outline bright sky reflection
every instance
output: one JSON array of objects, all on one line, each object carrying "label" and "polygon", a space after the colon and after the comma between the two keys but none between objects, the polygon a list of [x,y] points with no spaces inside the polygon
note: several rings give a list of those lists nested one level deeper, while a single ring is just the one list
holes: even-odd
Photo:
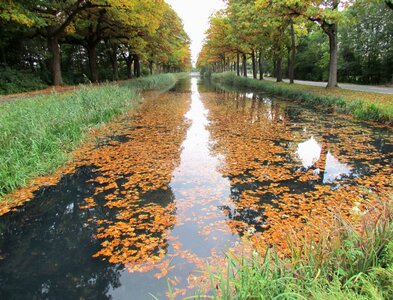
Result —
[{"label": "bright sky reflection", "polygon": [[301,161],[302,161],[303,167],[308,168],[312,166],[316,162],[320,159],[321,147],[315,139],[316,138],[312,137],[310,139],[304,142],[299,144],[298,147],[297,153]]},{"label": "bright sky reflection", "polygon": [[[309,168],[313,166],[317,162],[321,159],[322,148],[320,144],[316,141],[314,137],[311,137],[310,139],[298,145],[297,154],[302,163],[304,168]],[[339,162],[339,160],[332,155],[330,151],[326,155],[326,163],[323,176],[323,183],[330,183],[345,176],[351,175],[351,168],[347,165]]]}]

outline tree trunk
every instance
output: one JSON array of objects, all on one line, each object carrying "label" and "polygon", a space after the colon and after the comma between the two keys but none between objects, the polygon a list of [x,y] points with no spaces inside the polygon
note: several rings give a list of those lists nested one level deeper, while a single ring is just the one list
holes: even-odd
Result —
[{"label": "tree trunk", "polygon": [[289,69],[289,74],[290,84],[294,84],[294,73],[296,54],[296,47],[295,34],[293,21],[291,20],[290,28],[291,34],[291,51]]},{"label": "tree trunk", "polygon": [[338,78],[337,80],[338,72],[338,53],[337,32],[337,24],[330,24],[326,27],[325,31],[329,37],[330,56],[329,67],[329,78],[327,87],[330,88],[334,87],[338,87]]},{"label": "tree trunk", "polygon": [[150,61],[149,64],[150,75],[153,75],[153,61]]},{"label": "tree trunk", "polygon": [[277,62],[274,58],[273,61],[273,75],[272,73],[273,77],[277,78]]},{"label": "tree trunk", "polygon": [[125,59],[127,70],[127,78],[130,79],[132,78],[132,66],[133,58],[131,54],[129,53],[127,57]]},{"label": "tree trunk", "polygon": [[243,53],[242,55],[242,59],[243,75],[245,77],[247,77],[247,58],[245,53]]},{"label": "tree trunk", "polygon": [[61,71],[61,57],[60,48],[57,37],[49,37],[47,41],[48,45],[48,49],[50,53],[49,63],[52,80],[52,84],[56,86],[64,84],[63,83]]},{"label": "tree trunk", "polygon": [[97,60],[96,45],[95,43],[87,46],[88,58],[89,62],[89,66],[90,78],[91,82],[96,83],[98,82],[98,75]]},{"label": "tree trunk", "polygon": [[115,46],[112,48],[113,54],[112,66],[113,76],[113,80],[115,80],[115,81],[119,80],[119,65],[117,59],[117,46]]},{"label": "tree trunk", "polygon": [[237,76],[240,76],[240,55],[241,54],[237,53],[236,68],[236,70]]},{"label": "tree trunk", "polygon": [[139,78],[141,75],[141,71],[140,60],[138,55],[134,55],[134,73],[135,77]]},{"label": "tree trunk", "polygon": [[326,166],[328,151],[327,143],[323,140],[321,144],[321,151],[320,158],[314,165],[319,171],[320,182],[322,182],[323,183],[326,171]]},{"label": "tree trunk", "polygon": [[256,62],[256,57],[255,52],[256,51],[252,50],[252,61],[253,77],[255,79],[257,79],[257,75]]},{"label": "tree trunk", "polygon": [[7,66],[7,61],[5,52],[4,47],[0,46],[0,51],[2,59],[1,58],[3,66]]},{"label": "tree trunk", "polygon": [[259,53],[259,79],[262,80],[264,79],[264,67],[263,54],[261,50]]},{"label": "tree trunk", "polygon": [[117,45],[111,45],[108,50],[110,62],[112,67],[112,79],[113,81],[117,81],[119,78],[118,74],[118,70],[117,51]]},{"label": "tree trunk", "polygon": [[277,59],[276,63],[277,73],[277,82],[282,82],[283,80],[282,63],[282,58],[278,58],[280,59]]},{"label": "tree trunk", "polygon": [[112,77],[113,81],[118,81],[119,79],[118,64],[118,62],[116,58],[113,62],[112,67],[112,72],[113,70]]}]

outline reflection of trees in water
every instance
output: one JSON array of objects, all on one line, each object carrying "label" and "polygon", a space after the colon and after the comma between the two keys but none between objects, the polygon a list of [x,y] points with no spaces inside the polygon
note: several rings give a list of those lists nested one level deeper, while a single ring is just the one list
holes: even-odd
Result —
[{"label": "reflection of trees in water", "polygon": [[[384,138],[379,137],[378,129],[364,124],[352,123],[345,119],[336,118],[334,119],[324,116],[316,121],[313,119],[311,123],[307,118],[310,114],[307,110],[303,114],[303,120],[297,118],[297,125],[302,130],[296,130],[298,135],[294,145],[297,146],[314,138],[319,148],[316,154],[319,158],[308,168],[314,170],[317,175],[315,181],[321,184],[331,184],[337,179],[354,176],[358,177],[372,174],[371,169],[379,164],[384,165],[388,163],[390,159],[388,153],[381,148],[381,144],[392,143],[391,136],[385,134]],[[340,172],[340,168],[342,173],[328,174],[335,171]],[[378,167],[374,169],[374,173],[378,171]],[[294,151],[294,155],[298,154]]]},{"label": "reflection of trees in water", "polygon": [[[214,148],[216,152],[224,151],[229,170],[225,170],[224,174],[231,179],[231,195],[233,206],[221,207],[228,219],[233,221],[245,223],[247,226],[238,225],[239,234],[251,227],[258,231],[263,230],[266,226],[264,215],[266,204],[275,207],[280,206],[280,197],[284,195],[291,195],[294,211],[298,204],[295,200],[299,195],[302,200],[304,194],[308,192],[314,192],[318,186],[330,185],[336,189],[339,184],[354,184],[346,179],[349,173],[334,175],[332,180],[327,180],[332,170],[349,169],[354,171],[358,176],[371,174],[362,172],[364,165],[373,165],[377,162],[382,162],[386,165],[388,157],[381,158],[380,142],[376,145],[372,144],[375,129],[343,119],[326,116],[321,117],[309,111],[268,98],[263,95],[231,92],[227,92],[207,102],[207,106],[211,108],[211,128],[216,144]],[[301,166],[295,150],[298,144],[310,138],[314,136],[320,147],[319,159],[307,168]],[[245,152],[253,147],[259,147],[261,140],[266,143],[273,142],[276,148],[270,152],[263,150],[266,154],[266,161],[252,160],[254,153],[249,154]],[[257,172],[270,169],[267,174],[286,169],[290,175],[289,179],[286,175],[281,179],[273,175],[271,179],[261,179]],[[249,165],[243,165],[242,174],[238,175],[239,171],[239,165],[234,163],[233,157],[247,156]],[[260,129],[251,126],[255,123],[260,123]],[[282,125],[286,134],[282,136]],[[238,149],[244,149],[242,155]],[[294,216],[300,216],[295,211]],[[271,130],[269,134],[263,132]],[[227,121],[234,120],[233,124]],[[248,124],[244,121],[248,118]],[[228,155],[232,157],[228,161]]]},{"label": "reflection of trees in water", "polygon": [[[236,153],[235,148],[242,147],[245,140],[252,140],[259,141],[267,136],[252,136],[252,133],[245,133],[247,137],[242,135],[242,129],[231,127],[232,123],[227,126],[221,126],[224,124],[219,124],[220,120],[215,119],[215,110],[219,107],[220,114],[227,114],[224,120],[234,120],[235,126],[243,127],[245,122],[249,125],[259,126],[258,122],[262,127],[267,126],[267,130],[277,122],[281,123],[286,122],[281,105],[273,101],[264,95],[260,95],[249,93],[230,92],[220,94],[220,96],[207,100],[207,106],[211,108],[210,112],[212,124],[213,139],[217,142],[212,150],[219,153],[223,149]],[[227,162],[229,166],[229,170],[226,176],[230,178],[231,184],[231,197],[234,205],[220,207],[230,221],[234,221],[234,225],[241,235],[250,226],[259,231],[264,229],[265,225],[265,221],[263,217],[263,204],[269,203],[278,197],[273,193],[265,193],[262,195],[245,195],[254,197],[254,205],[244,205],[244,194],[262,187],[267,187],[272,183],[271,179],[261,182],[255,179],[253,174],[249,172],[255,169],[255,164],[263,165],[266,161],[258,162],[252,160],[253,166],[245,166],[241,174],[233,176],[229,174],[236,174],[238,165],[235,161]],[[277,131],[273,138],[269,132],[267,142],[278,137],[281,131]],[[216,130],[228,132],[228,135],[215,135]],[[237,117],[241,123],[236,124]],[[213,104],[216,108],[212,108],[209,104]],[[235,170],[230,170],[234,164]],[[241,223],[249,225],[242,227]],[[268,148],[263,150],[269,152]],[[245,156],[250,155],[245,152]],[[219,128],[213,128],[215,126]]]},{"label": "reflection of trees in water", "polygon": [[199,79],[198,84],[198,92],[201,93],[211,92],[224,93],[224,91],[220,88],[208,78],[205,78],[203,77]]},{"label": "reflection of trees in water", "polygon": [[[78,299],[82,298],[97,299],[111,298],[108,294],[109,290],[120,287],[120,273],[124,268],[124,264],[113,264],[91,257],[102,248],[101,242],[96,236],[99,223],[116,225],[122,215],[121,209],[111,208],[101,205],[83,209],[79,208],[85,204],[84,199],[93,195],[97,186],[90,182],[96,175],[92,172],[92,168],[82,168],[72,175],[64,176],[58,185],[41,189],[32,200],[17,212],[3,216],[0,220],[0,298],[5,299],[17,298],[26,299],[39,299],[43,298],[62,299]],[[166,253],[168,243],[163,233],[170,227],[162,227],[160,223],[155,231],[149,231],[149,226],[139,229],[135,227],[135,234],[150,237],[143,240],[138,239],[139,244],[132,249],[139,250],[153,245],[153,241],[157,241],[157,245],[145,253],[149,258]],[[175,197],[169,188],[149,192],[141,195],[139,206],[155,206],[163,208],[170,207],[173,203]],[[112,191],[108,191],[94,196],[95,201],[101,204],[105,203],[105,196]],[[160,216],[168,221],[174,217],[175,209],[168,209],[173,214]],[[156,216],[151,216],[150,220],[142,219],[139,225],[153,223]],[[124,248],[118,253],[127,253]],[[137,221],[140,214],[135,214]],[[123,236],[125,242],[128,236]],[[143,263],[142,260],[135,263]]]},{"label": "reflection of trees in water", "polygon": [[101,207],[82,211],[79,206],[83,203],[83,199],[91,194],[94,189],[93,185],[87,182],[93,175],[90,168],[78,170],[77,174],[64,176],[57,186],[42,189],[36,193],[36,197],[28,203],[19,211],[3,216],[0,220],[0,299],[40,299],[44,298],[57,299],[79,299],[83,298],[98,299],[108,298],[107,293],[111,287],[115,288],[120,285],[119,278],[122,267],[117,265],[110,265],[92,258],[93,254],[99,249],[99,243],[94,237],[96,227],[86,226],[90,218],[98,216],[114,217],[109,210]]},{"label": "reflection of trees in water", "polygon": [[248,113],[250,117],[250,123],[262,122],[266,120],[271,123],[278,122],[282,122],[285,120],[285,116],[283,108],[281,105],[266,95],[262,94],[251,93],[229,92],[221,93],[221,97],[217,99],[217,104],[221,104],[226,107],[223,109],[231,109],[235,108],[239,112]]},{"label": "reflection of trees in water", "polygon": [[186,79],[182,79],[177,81],[175,85],[170,89],[170,91],[178,93],[187,93],[191,91],[191,82],[188,78]]},{"label": "reflection of trees in water", "polygon": [[[64,177],[58,185],[38,193],[36,197],[19,212],[0,219],[0,267],[0,295],[6,297],[20,294],[20,298],[29,299],[33,298],[74,299],[85,298],[94,299],[107,298],[107,294],[120,285],[119,277],[126,264],[127,269],[131,267],[128,263],[141,264],[152,258],[155,262],[167,252],[168,242],[166,235],[175,222],[176,207],[173,202],[174,196],[168,185],[172,177],[173,170],[179,163],[181,144],[186,133],[187,125],[184,119],[184,114],[188,108],[189,94],[179,95],[172,93],[164,93],[158,98],[147,99],[133,120],[126,118],[122,121],[111,124],[101,137],[103,142],[94,148],[83,148],[75,163],[76,168],[82,164],[94,166],[94,172],[90,169],[80,170],[78,174]],[[108,139],[104,137],[109,131],[113,136]],[[181,90],[187,89],[187,81],[183,87],[176,87]]]}]

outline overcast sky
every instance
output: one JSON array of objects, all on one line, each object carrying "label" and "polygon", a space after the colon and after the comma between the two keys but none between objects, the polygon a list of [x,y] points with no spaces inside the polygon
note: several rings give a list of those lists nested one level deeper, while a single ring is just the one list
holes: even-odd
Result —
[{"label": "overcast sky", "polygon": [[191,48],[192,54],[192,58],[195,64],[198,55],[201,49],[204,38],[204,34],[208,27],[208,20],[210,15],[214,12],[224,7],[224,4],[222,0],[166,0],[167,3],[169,3],[182,19],[186,30],[192,41]]}]

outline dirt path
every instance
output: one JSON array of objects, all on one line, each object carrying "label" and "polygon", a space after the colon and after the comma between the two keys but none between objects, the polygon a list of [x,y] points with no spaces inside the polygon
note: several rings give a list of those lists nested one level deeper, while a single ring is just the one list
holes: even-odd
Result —
[{"label": "dirt path", "polygon": [[[54,93],[60,93],[60,94],[64,93],[73,92],[79,90],[81,87],[86,86],[91,86],[98,87],[102,85],[108,83],[100,83],[96,84],[85,84],[62,86],[51,86],[47,88],[40,90],[33,91],[6,95],[0,95],[0,103],[9,102],[32,97],[44,95],[48,95]],[[109,83],[110,85],[122,83],[127,81],[129,80],[120,80],[122,81],[118,81]]]},{"label": "dirt path", "polygon": [[77,90],[81,87],[79,86],[59,86],[55,87],[49,87],[45,89],[41,90],[32,91],[23,93],[12,94],[1,96],[0,97],[0,103],[15,101],[24,98],[34,97],[35,96],[48,95],[52,93],[61,93],[72,92]]}]

